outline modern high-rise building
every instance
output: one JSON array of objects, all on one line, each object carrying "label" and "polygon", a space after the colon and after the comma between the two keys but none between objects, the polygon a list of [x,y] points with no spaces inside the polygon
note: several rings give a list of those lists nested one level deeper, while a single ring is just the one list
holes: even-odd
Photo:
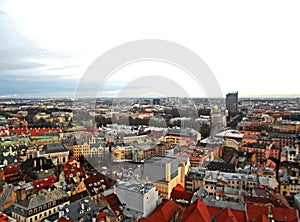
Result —
[{"label": "modern high-rise building", "polygon": [[232,92],[234,93],[230,93],[226,94],[226,108],[228,111],[229,116],[231,116],[237,113],[238,111],[238,92]]}]

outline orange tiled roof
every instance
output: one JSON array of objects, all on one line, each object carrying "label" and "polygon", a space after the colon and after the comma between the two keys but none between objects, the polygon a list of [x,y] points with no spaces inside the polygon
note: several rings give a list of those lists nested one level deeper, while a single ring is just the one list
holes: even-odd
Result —
[{"label": "orange tiled roof", "polygon": [[56,182],[57,182],[57,180],[56,176],[50,176],[50,177],[38,180],[35,180],[33,183],[34,186],[36,190],[39,190],[47,188],[51,186]]},{"label": "orange tiled roof", "polygon": [[141,222],[150,222],[156,221],[165,222],[169,222],[170,220],[176,213],[179,209],[179,208],[173,201],[169,200],[164,200],[150,215],[149,217],[141,219]]},{"label": "orange tiled roof", "polygon": [[[237,210],[230,209],[230,210],[233,214],[237,220],[238,221],[240,222],[244,221],[248,221],[246,219],[246,213],[245,211]],[[216,217],[217,216],[225,209],[223,209],[211,206],[207,206],[207,208],[211,215]],[[218,222],[218,220],[216,221]]]},{"label": "orange tiled roof", "polygon": [[177,184],[173,189],[173,190],[180,191],[185,191],[185,189],[181,184]]},{"label": "orange tiled roof", "polygon": [[100,213],[96,216],[97,219],[104,218],[110,215],[105,212],[102,212]]},{"label": "orange tiled roof", "polygon": [[228,208],[224,208],[216,217],[216,221],[225,222],[239,222],[239,221],[236,217],[234,213]]},{"label": "orange tiled roof", "polygon": [[184,191],[180,191],[173,189],[171,193],[171,199],[176,200],[184,200],[190,202],[193,196],[193,193],[188,192]]},{"label": "orange tiled roof", "polygon": [[0,222],[4,222],[9,221],[9,217],[6,215],[2,213],[0,213]]},{"label": "orange tiled roof", "polygon": [[246,206],[246,210],[248,218],[248,220],[252,222],[257,221],[262,221],[262,217],[263,215],[267,216],[269,212],[269,210],[268,206],[263,205],[259,205],[247,203]]},{"label": "orange tiled roof", "polygon": [[179,215],[179,219],[180,221],[189,222],[195,222],[193,221],[202,222],[207,222],[211,220],[211,216],[205,204],[199,199],[196,200],[196,201],[187,208],[187,210]]},{"label": "orange tiled roof", "polygon": [[60,217],[62,218],[59,218],[58,222],[70,222],[72,221],[64,218],[65,217]]},{"label": "orange tiled roof", "polygon": [[113,193],[111,194],[110,194],[104,197],[104,198],[116,216],[118,217],[123,213],[122,209],[122,205],[117,195]]},{"label": "orange tiled roof", "polygon": [[297,222],[298,220],[298,213],[296,209],[292,209],[276,207],[273,207],[272,209],[273,219],[276,221],[282,221]]}]

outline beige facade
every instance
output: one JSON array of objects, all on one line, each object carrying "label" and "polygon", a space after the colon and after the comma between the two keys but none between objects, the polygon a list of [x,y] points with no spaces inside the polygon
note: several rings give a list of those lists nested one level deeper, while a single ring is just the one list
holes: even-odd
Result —
[{"label": "beige facade", "polygon": [[68,197],[64,190],[57,189],[50,192],[45,190],[40,191],[37,195],[32,197],[28,200],[22,201],[17,203],[13,205],[12,213],[12,217],[19,222],[40,222],[45,218],[50,216],[58,212],[59,212],[59,205],[68,203]]},{"label": "beige facade", "polygon": [[173,145],[177,145],[182,146],[187,145],[186,141],[184,140],[185,139],[179,136],[175,136],[169,135],[170,136],[165,136],[164,138],[164,142],[167,143],[169,143]]},{"label": "beige facade", "polygon": [[126,134],[123,138],[123,143],[125,144],[129,144],[135,141],[142,139],[145,139],[149,136],[146,134],[144,135],[130,135],[126,136]]}]

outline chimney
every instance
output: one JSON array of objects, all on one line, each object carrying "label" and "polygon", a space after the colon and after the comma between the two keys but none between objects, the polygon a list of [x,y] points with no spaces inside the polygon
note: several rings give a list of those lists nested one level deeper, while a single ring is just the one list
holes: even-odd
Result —
[{"label": "chimney", "polygon": [[96,214],[94,214],[92,218],[92,222],[96,222]]},{"label": "chimney", "polygon": [[59,207],[59,217],[60,219],[63,215],[64,216],[63,206],[61,204]]}]

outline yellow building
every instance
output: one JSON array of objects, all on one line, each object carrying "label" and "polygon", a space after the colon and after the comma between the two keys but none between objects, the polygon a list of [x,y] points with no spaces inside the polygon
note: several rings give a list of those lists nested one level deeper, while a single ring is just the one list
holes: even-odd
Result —
[{"label": "yellow building", "polygon": [[112,151],[112,156],[113,160],[118,161],[132,160],[132,154],[133,146],[116,146],[118,147],[114,147]]},{"label": "yellow building", "polygon": [[183,158],[179,157],[179,159],[172,157],[165,157],[155,156],[145,160],[144,166],[144,173],[142,176],[141,182],[144,183],[148,180],[155,185],[159,193],[162,198],[170,198],[171,193],[173,188],[178,184],[185,186],[185,176],[188,172],[190,165],[189,158],[187,157]]},{"label": "yellow building", "polygon": [[102,145],[104,144],[97,144],[88,142],[84,142],[82,143],[73,145],[73,156],[77,159],[81,156],[87,156],[98,157],[102,157],[105,151],[109,152],[108,151],[108,147],[104,146]]},{"label": "yellow building", "polygon": [[173,145],[177,145],[182,146],[188,145],[187,144],[183,137],[177,136],[169,135],[164,137],[164,141],[165,143],[169,143]]}]

